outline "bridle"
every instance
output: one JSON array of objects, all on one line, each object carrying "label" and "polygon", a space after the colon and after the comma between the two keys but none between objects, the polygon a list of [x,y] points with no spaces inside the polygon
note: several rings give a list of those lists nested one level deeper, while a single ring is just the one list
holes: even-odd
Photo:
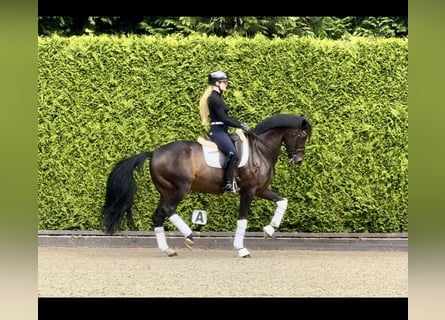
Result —
[{"label": "bridle", "polygon": [[289,162],[292,162],[297,155],[298,152],[304,152],[305,150],[305,148],[294,148],[296,149],[289,152],[287,152],[288,158],[289,158]]},{"label": "bridle", "polygon": [[306,148],[300,148],[296,147],[292,150],[288,150],[288,148],[285,144],[286,148],[286,151],[281,150],[280,146],[277,148],[269,144],[263,139],[261,138],[253,132],[249,133],[254,136],[256,140],[260,142],[265,146],[279,155],[282,154],[287,156],[289,160],[289,162],[292,162],[297,155],[298,152],[304,152]]},{"label": "bridle", "polygon": [[[289,161],[292,162],[297,155],[298,152],[303,152],[304,154],[305,149],[304,147],[302,148],[295,147],[294,150],[289,151],[287,152],[288,154]],[[307,137],[307,132],[302,130],[300,132],[299,130],[298,137],[304,136],[303,135]]]}]

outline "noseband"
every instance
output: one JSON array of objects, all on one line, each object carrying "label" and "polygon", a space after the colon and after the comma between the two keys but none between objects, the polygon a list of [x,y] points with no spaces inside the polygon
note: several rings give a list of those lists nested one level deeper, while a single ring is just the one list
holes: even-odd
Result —
[{"label": "noseband", "polygon": [[298,152],[304,152],[305,150],[305,148],[295,148],[295,149],[291,151],[287,151],[287,155],[289,159],[289,162],[292,162],[297,155]]}]

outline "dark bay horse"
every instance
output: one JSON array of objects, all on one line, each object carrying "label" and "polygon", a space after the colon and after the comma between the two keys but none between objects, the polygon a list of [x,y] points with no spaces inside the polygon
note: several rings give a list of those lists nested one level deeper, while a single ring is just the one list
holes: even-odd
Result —
[{"label": "dark bay horse", "polygon": [[[146,159],[150,159],[150,172],[151,178],[160,196],[159,203],[152,217],[157,243],[160,250],[170,256],[177,256],[176,252],[168,246],[163,225],[167,217],[185,238],[185,244],[190,250],[194,243],[191,229],[176,212],[176,208],[189,191],[212,194],[223,194],[223,169],[209,166],[205,161],[203,147],[200,143],[180,140],[168,143],[153,151],[141,153],[119,161],[112,170],[108,178],[103,213],[105,232],[112,234],[117,230],[125,215],[132,222],[132,209],[136,187],[135,179],[132,172],[136,169],[142,169]],[[276,114],[266,119],[255,127],[253,131],[247,135],[248,147],[248,159],[245,165],[238,168],[240,204],[234,241],[234,246],[240,257],[251,257],[249,252],[243,245],[247,223],[248,213],[254,196],[276,202],[277,207],[269,224],[263,228],[266,238],[271,238],[275,230],[280,224],[287,207],[287,199],[270,190],[269,187],[274,176],[275,165],[284,145],[289,161],[295,164],[299,164],[303,161],[306,142],[310,138],[312,129],[306,116],[297,116],[290,114]]]}]

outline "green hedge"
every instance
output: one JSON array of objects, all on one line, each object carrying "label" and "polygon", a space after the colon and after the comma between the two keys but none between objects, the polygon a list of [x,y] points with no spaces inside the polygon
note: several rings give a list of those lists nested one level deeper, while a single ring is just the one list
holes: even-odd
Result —
[{"label": "green hedge", "polygon": [[[355,38],[340,41],[297,38],[268,40],[264,38],[164,37],[81,36],[66,38],[38,38],[38,153],[38,227],[42,230],[72,229],[102,230],[101,215],[107,177],[115,163],[120,159],[177,139],[195,140],[207,130],[200,125],[198,102],[207,85],[207,73],[219,69],[227,71],[231,80],[225,96],[232,116],[253,126],[275,113],[307,114],[313,126],[313,135],[307,146],[305,160],[299,168],[289,165],[285,157],[278,160],[272,189],[290,200],[280,231],[295,232],[408,232],[408,41],[403,39],[381,39]],[[239,199],[235,197],[190,193],[178,208],[178,213],[188,222],[193,209],[206,209],[209,214],[207,226],[190,225],[197,231],[230,231],[235,229]],[[152,230],[151,215],[157,204],[158,195],[146,171],[136,174],[139,184],[134,214],[138,230]],[[270,220],[276,205],[257,198],[253,203],[247,231],[260,231]],[[166,228],[175,230],[167,221]]]}]

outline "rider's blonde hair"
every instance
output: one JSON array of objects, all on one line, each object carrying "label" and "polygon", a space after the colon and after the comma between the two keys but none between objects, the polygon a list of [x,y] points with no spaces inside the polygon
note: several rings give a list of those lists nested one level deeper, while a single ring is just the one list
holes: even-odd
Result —
[{"label": "rider's blonde hair", "polygon": [[208,99],[213,89],[211,85],[207,87],[207,88],[200,99],[199,103],[201,120],[202,125],[206,126],[208,125],[210,121],[209,122],[210,115],[208,107]]}]

